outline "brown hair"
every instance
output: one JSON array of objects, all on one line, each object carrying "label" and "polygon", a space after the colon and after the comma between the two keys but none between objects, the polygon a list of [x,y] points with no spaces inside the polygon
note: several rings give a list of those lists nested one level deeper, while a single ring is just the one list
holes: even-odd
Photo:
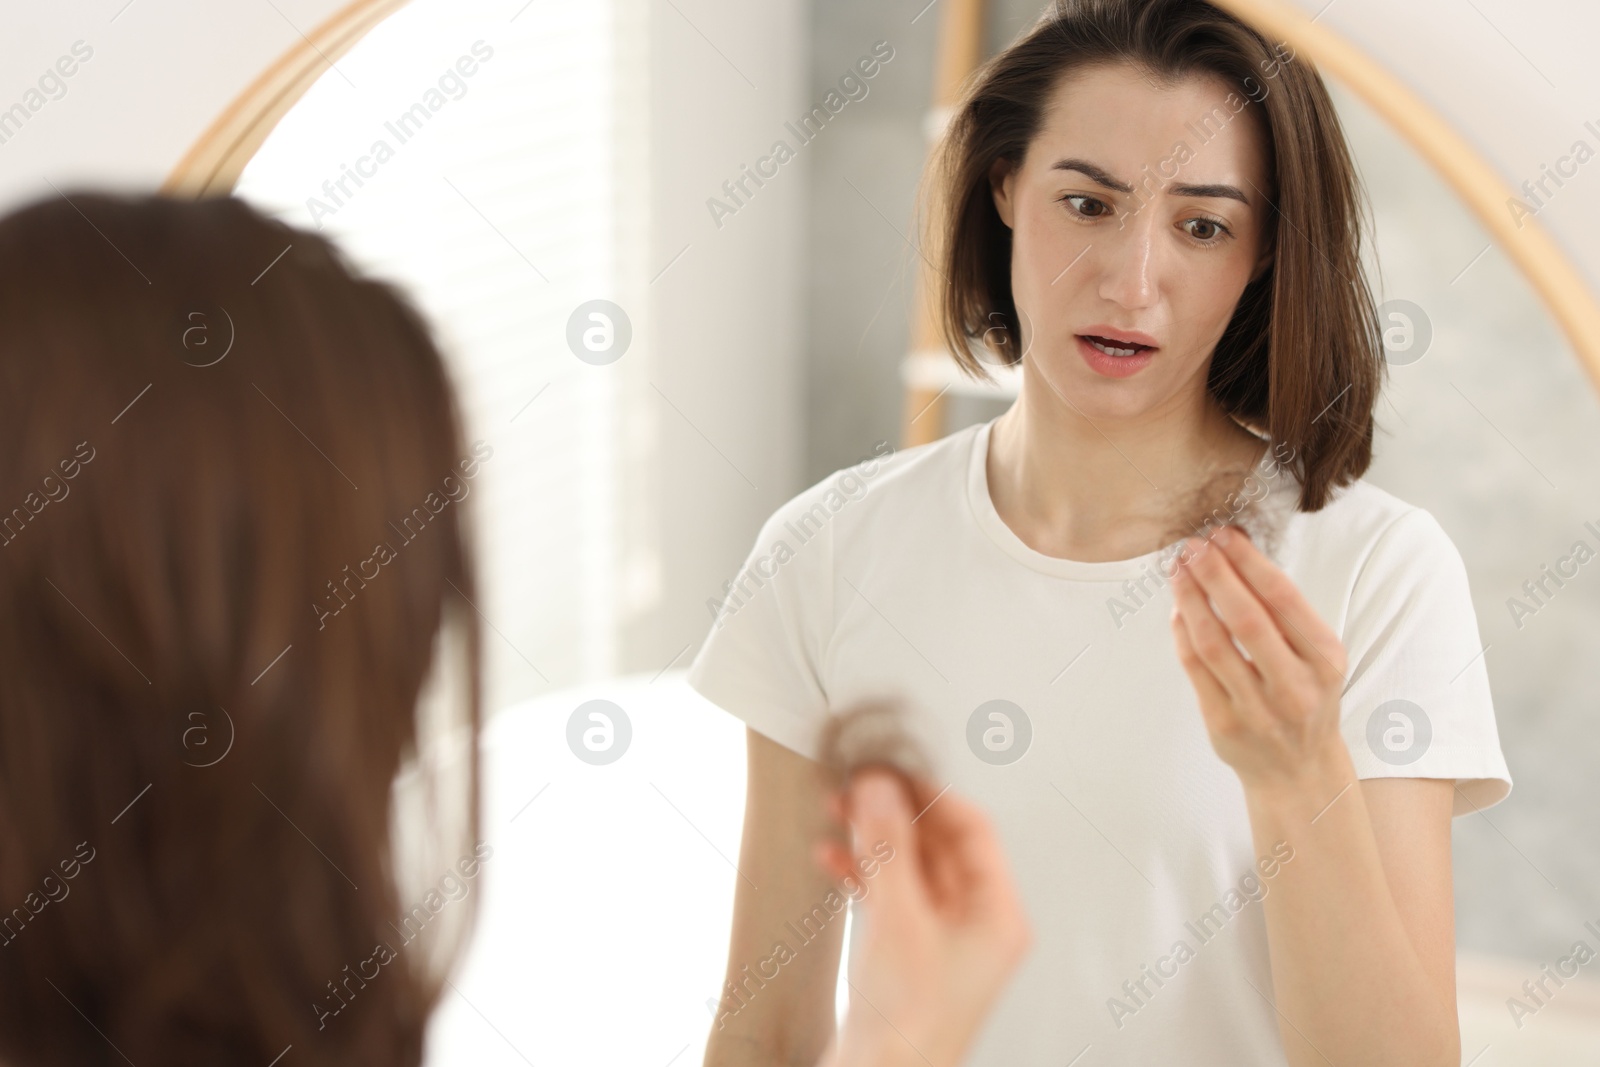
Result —
[{"label": "brown hair", "polygon": [[[468,694],[456,707],[475,736],[480,719],[472,572],[461,506],[441,509],[409,540],[391,525],[468,473],[450,382],[423,320],[390,286],[356,277],[328,241],[269,220],[234,198],[194,202],[72,193],[33,205],[0,221],[0,754],[0,1060],[13,1065],[270,1063],[292,1044],[294,1064],[417,1064],[443,978],[404,945],[401,867],[390,840],[395,777],[419,749],[419,696],[440,634],[461,635]],[[477,753],[473,745],[459,825],[477,838]],[[369,972],[379,942],[399,957]],[[451,919],[469,921],[476,898],[455,907]],[[380,543],[393,557],[371,571]]]},{"label": "brown hair", "polygon": [[1306,61],[1273,49],[1259,33],[1204,0],[1056,0],[1026,34],[984,64],[970,79],[918,195],[931,259],[942,273],[934,299],[941,336],[969,377],[990,377],[969,343],[978,338],[999,364],[1015,363],[1021,333],[1010,283],[1012,236],[993,203],[989,171],[997,159],[1018,167],[1042,123],[1043,109],[1062,77],[1089,64],[1126,62],[1167,83],[1199,72],[1219,76],[1250,100],[1266,134],[1273,214],[1266,233],[1274,253],[1269,269],[1245,289],[1212,359],[1207,388],[1226,413],[1269,436],[1294,457],[1292,469],[1301,484],[1300,510],[1317,511],[1327,503],[1331,489],[1362,476],[1372,459],[1373,413],[1385,368],[1377,318],[1359,254],[1364,209],[1357,175],[1325,85]]}]

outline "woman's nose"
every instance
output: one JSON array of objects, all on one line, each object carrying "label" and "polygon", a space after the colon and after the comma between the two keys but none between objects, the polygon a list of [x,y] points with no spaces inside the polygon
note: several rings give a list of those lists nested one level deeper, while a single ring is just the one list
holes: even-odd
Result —
[{"label": "woman's nose", "polygon": [[1126,220],[1119,230],[1105,239],[1105,246],[1099,259],[1100,293],[1102,298],[1131,309],[1151,306],[1157,297],[1155,236],[1150,220],[1136,216]]}]

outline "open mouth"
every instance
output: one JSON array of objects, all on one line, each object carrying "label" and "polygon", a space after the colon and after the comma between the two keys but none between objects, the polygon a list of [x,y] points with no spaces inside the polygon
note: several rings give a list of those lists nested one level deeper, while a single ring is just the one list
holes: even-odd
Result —
[{"label": "open mouth", "polygon": [[1132,342],[1121,342],[1094,335],[1081,335],[1085,341],[1102,353],[1114,357],[1127,357],[1154,350],[1153,346],[1144,345]]}]

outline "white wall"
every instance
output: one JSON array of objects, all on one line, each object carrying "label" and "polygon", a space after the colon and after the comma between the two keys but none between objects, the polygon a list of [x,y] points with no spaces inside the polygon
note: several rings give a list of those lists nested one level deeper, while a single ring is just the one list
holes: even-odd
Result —
[{"label": "white wall", "polygon": [[654,263],[648,288],[657,362],[652,384],[658,391],[659,482],[645,489],[658,504],[662,547],[660,616],[640,619],[627,637],[624,661],[643,669],[686,664],[710,626],[705,600],[718,597],[749,549],[751,533],[774,508],[800,488],[803,397],[802,257],[806,254],[805,148],[718,229],[705,202],[782,137],[793,143],[782,124],[809,109],[804,4],[799,0],[741,4],[725,0],[677,0],[653,9],[651,165]]},{"label": "white wall", "polygon": [[[0,113],[26,101],[36,107],[17,128],[6,127],[0,146],[0,211],[52,192],[48,181],[64,188],[77,181],[138,187],[159,185],[227,104],[306,33],[343,6],[344,0],[276,0],[272,3],[223,3],[189,0],[90,0],[74,4],[8,3],[0,45]],[[61,85],[29,98],[28,91],[81,41],[80,52],[91,53]]]},{"label": "white wall", "polygon": [[[1416,92],[1484,156],[1512,189],[1542,176],[1541,164],[1555,165],[1580,137],[1600,153],[1600,67],[1594,63],[1593,47],[1600,38],[1600,6],[1589,0],[1436,0],[1334,0],[1292,0],[1296,5],[1351,41]],[[1552,183],[1546,187],[1555,193],[1539,210],[1537,222],[1550,230],[1565,252],[1580,265],[1592,289],[1600,287],[1600,159],[1590,159],[1560,190]]]}]

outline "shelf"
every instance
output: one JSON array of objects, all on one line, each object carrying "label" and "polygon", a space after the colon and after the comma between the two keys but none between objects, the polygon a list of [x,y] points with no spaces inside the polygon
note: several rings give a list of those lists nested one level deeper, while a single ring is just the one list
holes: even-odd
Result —
[{"label": "shelf", "polygon": [[907,390],[991,398],[1009,399],[1017,397],[1020,381],[1021,368],[989,366],[988,370],[995,380],[991,382],[983,382],[969,377],[945,350],[926,350],[909,354],[901,362],[901,379]]}]

